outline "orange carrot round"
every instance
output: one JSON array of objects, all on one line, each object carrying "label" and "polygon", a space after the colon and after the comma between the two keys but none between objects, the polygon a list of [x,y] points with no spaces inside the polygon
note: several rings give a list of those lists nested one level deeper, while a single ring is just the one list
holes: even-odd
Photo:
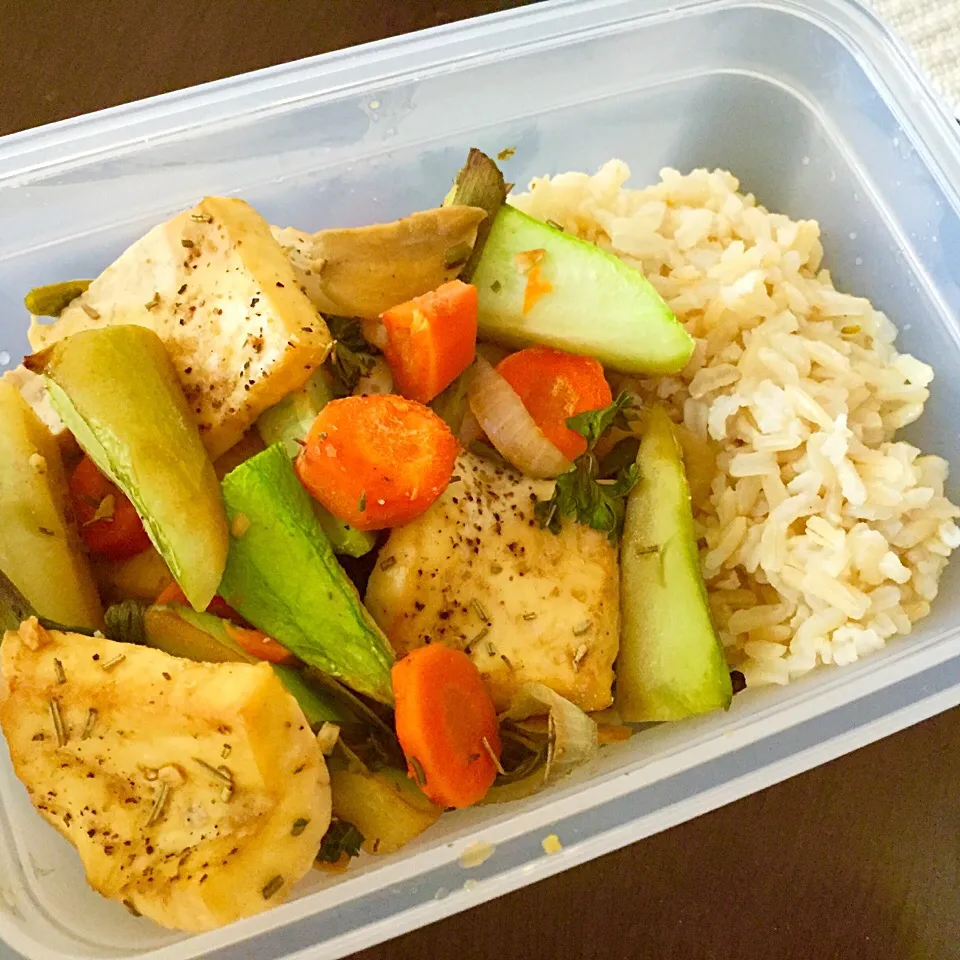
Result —
[{"label": "orange carrot round", "polygon": [[534,346],[507,356],[496,367],[497,372],[511,385],[538,426],[567,459],[573,460],[586,450],[586,440],[566,425],[566,420],[577,414],[610,406],[612,395],[600,363],[593,358],[574,355],[548,347]]},{"label": "orange carrot round", "polygon": [[[227,604],[218,594],[212,600],[205,611],[223,619],[232,621],[238,624],[246,624],[247,622],[240,614]],[[174,581],[169,584],[156,598],[154,602],[157,605],[179,604],[189,606],[189,602],[182,588]]]},{"label": "orange carrot round", "polygon": [[460,446],[445,422],[425,405],[393,395],[369,395],[333,400],[320,411],[297,458],[296,471],[304,487],[333,514],[360,530],[374,530],[403,525],[422,513],[437,499],[449,483]]},{"label": "orange carrot round", "polygon": [[478,300],[476,286],[453,280],[424,295],[391,308],[381,316],[387,336],[384,352],[398,390],[403,396],[425,403],[431,401],[467,368],[474,359],[478,325],[477,308]]},{"label": "orange carrot round", "polygon": [[80,527],[80,536],[91,552],[113,560],[123,560],[143,552],[152,545],[140,518],[130,500],[105,476],[101,473],[89,456],[84,456],[70,475],[68,486],[74,512]]},{"label": "orange carrot round", "polygon": [[433,802],[444,808],[462,808],[477,802],[484,797],[496,777],[501,748],[496,710],[477,668],[465,653],[437,644],[417,648],[392,667],[396,730],[399,742],[408,761],[408,773]]}]

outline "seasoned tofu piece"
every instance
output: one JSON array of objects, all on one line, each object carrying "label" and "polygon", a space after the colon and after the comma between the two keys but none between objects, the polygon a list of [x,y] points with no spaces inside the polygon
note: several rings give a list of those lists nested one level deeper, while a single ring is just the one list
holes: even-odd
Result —
[{"label": "seasoned tofu piece", "polygon": [[574,522],[566,522],[559,536],[541,528],[533,516],[534,500],[550,497],[553,482],[528,480],[513,471],[466,453],[458,461],[454,480],[438,501],[416,521],[392,531],[370,579],[366,599],[367,607],[401,655],[426,643],[442,643],[468,652],[482,673],[498,709],[505,709],[515,689],[527,681],[542,682],[586,711],[609,707],[619,638],[619,582],[616,551],[604,535]]},{"label": "seasoned tofu piece", "polygon": [[33,322],[29,340],[35,350],[79,330],[111,324],[137,324],[155,330],[167,347],[211,458],[215,458],[236,444],[261,413],[303,383],[327,354],[331,340],[325,323],[300,287],[293,268],[265,222],[249,205],[239,199],[208,197],[195,207],[154,228],[129,248],[51,323]]},{"label": "seasoned tofu piece", "polygon": [[261,911],[282,901],[296,882],[310,869],[332,813],[329,777],[321,751],[301,711],[268,664],[203,664],[175,658],[159,651],[88,636],[47,631],[32,617],[15,632],[6,632],[0,652],[0,722],[17,773],[39,813],[77,847],[92,888],[167,926],[190,931],[206,930]]}]

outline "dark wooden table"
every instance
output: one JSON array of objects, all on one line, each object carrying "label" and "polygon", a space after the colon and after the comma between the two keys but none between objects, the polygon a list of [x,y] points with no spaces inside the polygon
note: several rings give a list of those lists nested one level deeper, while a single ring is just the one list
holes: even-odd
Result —
[{"label": "dark wooden table", "polygon": [[[948,960],[960,956],[960,711],[953,711],[828,765],[582,867],[361,954],[364,960],[441,958],[531,960],[642,958],[652,960]],[[170,90],[390,35],[519,5],[516,0],[29,0],[0,0],[0,134]]]}]

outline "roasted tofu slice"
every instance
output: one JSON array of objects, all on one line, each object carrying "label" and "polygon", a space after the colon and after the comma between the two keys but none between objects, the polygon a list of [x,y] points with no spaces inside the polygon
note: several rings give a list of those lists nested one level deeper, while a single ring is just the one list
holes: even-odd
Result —
[{"label": "roasted tofu slice", "polygon": [[401,655],[426,643],[442,643],[468,652],[481,672],[499,710],[506,708],[515,689],[528,681],[540,681],[586,711],[602,709],[609,705],[619,638],[619,594],[616,550],[604,535],[574,522],[565,523],[560,536],[540,528],[533,515],[534,500],[550,498],[553,482],[528,480],[511,470],[466,453],[458,461],[454,480],[436,503],[416,521],[392,531],[369,582],[365,604]]},{"label": "roasted tofu slice", "polygon": [[291,260],[303,289],[318,309],[326,313],[373,319],[397,304],[421,295],[458,276],[471,252],[477,236],[477,228],[486,215],[482,209],[466,206],[450,206],[417,212],[398,221],[355,228],[329,229],[312,234],[292,228],[273,228],[273,234]]},{"label": "roasted tofu slice", "polygon": [[193,208],[156,227],[130,247],[50,324],[33,321],[29,340],[35,350],[84,328],[112,324],[137,324],[157,331],[170,354],[210,456],[214,459],[238,442],[260,413],[300,386],[324,358],[331,344],[328,328],[299,285],[292,265],[272,236],[268,225],[250,206],[240,199],[209,197]]},{"label": "roasted tofu slice", "polygon": [[0,722],[17,773],[37,810],[77,848],[93,888],[166,926],[189,931],[207,930],[256,913],[282,901],[312,864],[332,813],[329,777],[319,746],[297,704],[267,664],[202,664],[171,657],[159,651],[80,635],[47,631],[32,618],[4,637],[1,650]]}]

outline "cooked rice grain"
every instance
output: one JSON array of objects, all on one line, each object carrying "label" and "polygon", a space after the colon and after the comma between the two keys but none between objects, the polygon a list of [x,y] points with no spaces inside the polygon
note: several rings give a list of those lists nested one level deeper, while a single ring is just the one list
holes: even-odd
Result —
[{"label": "cooked rice grain", "polygon": [[[519,208],[612,251],[647,276],[697,341],[693,357],[681,375],[634,384],[645,399],[666,404],[675,422],[683,424],[688,470],[695,453],[697,477],[690,476],[702,562],[713,613],[731,665],[741,671],[749,684],[784,684],[823,663],[848,664],[882,647],[889,637],[910,632],[912,623],[926,615],[951,551],[960,545],[959,509],[943,496],[948,463],[894,437],[897,431],[920,417],[934,373],[928,365],[895,349],[896,327],[865,299],[838,292],[822,262],[819,224],[767,212],[728,172],[697,170],[686,176],[665,168],[658,184],[643,190],[626,189],[628,166],[614,159],[593,176],[573,172],[533,181],[530,192],[512,199]],[[711,476],[703,477],[704,463],[716,463]]]}]

